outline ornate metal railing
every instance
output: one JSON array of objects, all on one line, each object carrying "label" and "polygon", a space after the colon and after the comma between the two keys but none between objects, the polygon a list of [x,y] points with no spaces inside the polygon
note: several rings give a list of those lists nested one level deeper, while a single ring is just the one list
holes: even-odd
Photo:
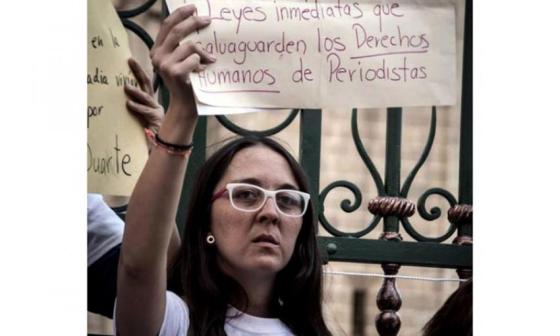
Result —
[{"label": "ornate metal railing", "polygon": [[[385,164],[385,175],[383,179],[364,147],[358,129],[358,110],[353,108],[351,115],[352,141],[373,180],[377,191],[377,196],[370,199],[368,205],[372,218],[365,228],[356,232],[346,232],[336,228],[329,220],[324,211],[326,198],[334,189],[341,188],[349,190],[355,199],[345,199],[339,204],[343,212],[350,213],[356,211],[364,198],[359,187],[349,181],[341,180],[332,182],[320,191],[321,110],[294,110],[277,126],[266,130],[256,131],[240,127],[224,116],[215,117],[221,125],[236,134],[243,135],[254,133],[269,136],[279,133],[291,124],[299,115],[300,127],[300,162],[310,178],[312,199],[318,210],[317,222],[332,236],[319,236],[318,241],[326,262],[337,261],[380,264],[386,275],[396,275],[401,266],[419,266],[456,269],[460,279],[472,278],[472,66],[472,0],[466,0],[462,86],[459,168],[459,187],[457,197],[447,190],[440,188],[432,188],[424,191],[415,203],[407,198],[416,176],[428,158],[436,135],[437,108],[432,107],[429,133],[421,155],[402,185],[400,181],[401,169],[402,108],[387,108]],[[400,318],[396,313],[400,308],[402,301],[397,291],[395,278],[385,278],[377,298],[377,304],[380,311],[376,318],[376,326],[380,335],[397,335],[400,328]],[[207,117],[200,116],[194,137],[197,144],[189,162],[177,217],[180,231],[186,217],[186,208],[195,171],[205,161]],[[443,212],[438,206],[427,210],[426,203],[428,198],[436,195],[442,197],[450,205],[447,212],[448,228],[441,236],[429,237],[419,233],[409,219],[417,209],[420,217],[430,222],[443,217]],[[146,11],[157,1],[149,0],[134,10],[118,11],[124,26],[140,37],[149,49],[154,40],[139,26],[129,19]],[[368,239],[362,238],[376,228],[383,219],[383,231],[378,239]],[[416,241],[403,241],[400,231],[400,227]],[[167,95],[163,86],[161,99],[165,106]],[[452,244],[442,243],[456,234]],[[154,87],[160,86],[161,82],[156,75]]]}]

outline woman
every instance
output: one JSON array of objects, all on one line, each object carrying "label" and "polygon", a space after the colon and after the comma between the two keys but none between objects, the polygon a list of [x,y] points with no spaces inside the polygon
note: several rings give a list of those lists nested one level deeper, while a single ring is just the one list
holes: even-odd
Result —
[{"label": "woman", "polygon": [[447,300],[427,323],[423,328],[422,336],[444,336],[448,335],[461,336],[472,336],[473,332],[472,311],[472,293],[473,287],[472,278],[466,282],[461,284],[459,288],[449,296]]},{"label": "woman", "polygon": [[192,71],[199,71],[216,59],[191,42],[179,43],[188,34],[209,24],[210,19],[194,16],[195,6],[185,6],[172,13],[164,22],[151,53],[153,63],[170,91],[170,103],[166,116],[157,136],[153,136],[156,145],[138,181],[129,204],[119,266],[116,323],[119,335],[281,335],[330,335],[321,313],[321,267],[315,239],[316,234],[305,176],[297,162],[282,147],[272,140],[263,138],[242,138],[229,143],[211,156],[201,169],[193,191],[183,241],[181,263],[184,286],[184,300],[166,290],[166,250],[172,231],[197,115],[191,86],[187,83],[187,75]]}]

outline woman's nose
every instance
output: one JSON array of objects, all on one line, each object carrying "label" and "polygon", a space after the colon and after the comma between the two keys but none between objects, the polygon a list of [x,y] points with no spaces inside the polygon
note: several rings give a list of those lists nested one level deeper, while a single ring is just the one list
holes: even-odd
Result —
[{"label": "woman's nose", "polygon": [[275,223],[278,221],[280,215],[276,207],[274,199],[271,197],[267,197],[267,198],[261,209],[259,210],[258,214],[258,218],[259,222],[266,221],[271,221]]}]

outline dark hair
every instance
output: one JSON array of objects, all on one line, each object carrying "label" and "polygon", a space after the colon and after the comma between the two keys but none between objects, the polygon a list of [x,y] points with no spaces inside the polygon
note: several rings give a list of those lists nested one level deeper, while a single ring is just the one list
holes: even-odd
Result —
[{"label": "dark hair", "polygon": [[462,284],[446,301],[431,319],[423,328],[423,336],[446,336],[450,335],[457,336],[472,336],[472,278],[470,280]]},{"label": "dark hair", "polygon": [[[258,145],[266,146],[286,159],[301,190],[309,192],[307,178],[299,163],[279,144],[268,137],[246,136],[229,142],[210,156],[200,169],[190,199],[184,232],[180,264],[184,298],[189,308],[189,317],[190,323],[188,336],[225,336],[224,326],[227,308],[233,297],[242,297],[247,305],[247,296],[244,290],[234,279],[223,272],[218,265],[216,249],[207,247],[206,236],[210,230],[210,219],[211,201],[213,191],[234,157],[242,149]],[[322,275],[321,262],[316,241],[317,230],[314,221],[313,205],[311,203],[303,218],[302,226],[296,241],[293,254],[286,267],[277,274],[273,292],[272,308],[276,316],[287,325],[295,335],[331,335],[324,321],[321,308],[322,292]]]}]

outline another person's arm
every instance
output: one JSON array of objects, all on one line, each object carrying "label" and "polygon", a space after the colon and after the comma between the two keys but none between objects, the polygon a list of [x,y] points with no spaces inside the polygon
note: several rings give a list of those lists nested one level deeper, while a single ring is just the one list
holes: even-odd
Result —
[{"label": "another person's arm", "polygon": [[[162,323],[165,306],[167,252],[168,246],[173,230],[183,179],[187,164],[187,158],[170,154],[156,147],[152,152],[132,194],[128,209],[119,266],[116,323],[117,329],[120,335],[156,335]],[[178,44],[185,36],[209,24],[210,20],[194,16],[194,6],[188,5],[175,11],[165,20],[157,37],[151,53],[152,62],[156,70],[162,77],[170,93],[170,105],[159,131],[160,138],[169,143],[186,145],[191,143],[197,119],[197,114],[192,89],[187,82],[187,77],[190,72],[203,70],[205,64],[213,62],[214,58],[199,47],[192,43]]]},{"label": "another person's arm", "polygon": [[[129,66],[138,82],[138,87],[127,85],[124,88],[128,99],[126,105],[129,112],[136,116],[142,125],[147,128],[159,130],[164,117],[164,108],[156,101],[152,85],[151,80],[142,68],[134,58],[130,58],[128,61]],[[179,252],[181,243],[179,232],[176,225],[174,225],[167,252],[167,267],[169,275]],[[149,145],[151,150],[153,146],[150,141]]]},{"label": "another person's arm", "polygon": [[[140,65],[134,58],[129,58],[128,64],[138,82],[138,87],[127,84],[123,87],[127,97],[126,108],[140,123],[143,127],[153,129],[158,129],[161,125],[164,114],[163,107],[157,101],[154,96],[154,92],[149,78]],[[104,195],[104,200],[110,207],[115,208],[128,204],[129,196],[122,196]],[[149,150],[151,150],[152,144],[148,143]]]},{"label": "another person's arm", "polygon": [[126,107],[133,115],[137,117],[140,122],[143,126],[148,128],[159,129],[162,123],[164,116],[164,111],[162,106],[158,103],[154,97],[154,93],[150,78],[148,76],[134,58],[130,58],[128,61],[129,66],[138,82],[138,87],[126,84],[124,90],[127,96],[127,100]]}]

